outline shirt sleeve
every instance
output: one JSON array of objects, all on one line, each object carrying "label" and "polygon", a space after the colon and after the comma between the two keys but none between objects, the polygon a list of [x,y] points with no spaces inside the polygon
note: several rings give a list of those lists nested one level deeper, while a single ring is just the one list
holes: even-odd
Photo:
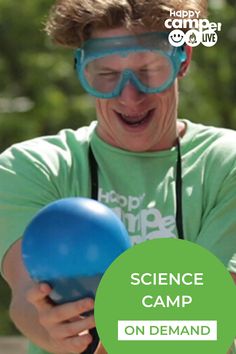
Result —
[{"label": "shirt sleeve", "polygon": [[[27,225],[36,213],[44,206],[56,199],[61,198],[55,182],[57,164],[56,160],[51,159],[51,166],[48,161],[50,157],[45,152],[38,149],[37,144],[31,149],[23,144],[17,144],[12,147],[0,155],[0,245],[0,260],[1,266],[5,254],[11,245],[17,241],[22,236]],[[47,150],[45,146],[43,150]]]},{"label": "shirt sleeve", "polygon": [[[219,258],[230,271],[236,273],[236,167],[231,165],[230,171],[222,183],[216,198],[214,205],[210,211],[204,216],[201,230],[198,236],[197,242],[204,247],[211,251],[215,256]],[[214,177],[217,179],[217,172]]]}]

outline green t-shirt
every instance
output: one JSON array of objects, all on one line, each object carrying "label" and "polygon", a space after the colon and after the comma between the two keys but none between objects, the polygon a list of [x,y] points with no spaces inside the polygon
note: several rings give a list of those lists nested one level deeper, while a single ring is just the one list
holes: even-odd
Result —
[{"label": "green t-shirt", "polygon": [[[10,247],[22,235],[26,226],[35,214],[44,206],[57,199],[74,196],[90,197],[91,184],[88,157],[88,147],[90,142],[99,167],[98,173],[99,181],[99,200],[114,210],[125,224],[133,243],[137,243],[159,237],[177,237],[175,218],[176,210],[176,173],[177,151],[176,147],[166,151],[137,153],[119,149],[109,145],[98,137],[95,130],[96,122],[92,122],[90,126],[81,128],[76,131],[68,129],[61,131],[58,135],[43,137],[14,145],[3,153],[0,158],[0,261]],[[185,238],[201,245],[216,255],[231,271],[235,271],[236,237],[236,132],[230,130],[208,127],[185,120],[187,130],[181,141],[183,222]],[[36,354],[36,350],[29,352]]]}]

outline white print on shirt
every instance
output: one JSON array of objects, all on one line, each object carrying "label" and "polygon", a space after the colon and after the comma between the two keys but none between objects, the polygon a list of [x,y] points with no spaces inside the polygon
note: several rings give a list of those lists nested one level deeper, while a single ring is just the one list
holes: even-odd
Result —
[{"label": "white print on shirt", "polygon": [[145,193],[137,197],[120,195],[113,190],[109,192],[104,192],[101,187],[99,189],[98,200],[111,208],[124,223],[131,238],[133,244],[144,242],[142,241],[158,238],[176,238],[175,232],[175,217],[171,215],[163,217],[161,213],[157,208],[151,207],[142,208],[142,203],[145,197]]},{"label": "white print on shirt", "polygon": [[121,208],[125,208],[129,211],[139,208],[145,196],[145,193],[138,197],[126,196],[120,195],[114,191],[113,190],[109,192],[103,192],[102,188],[99,188],[98,199],[101,203],[105,204],[110,205],[110,203],[114,203],[118,204]]}]

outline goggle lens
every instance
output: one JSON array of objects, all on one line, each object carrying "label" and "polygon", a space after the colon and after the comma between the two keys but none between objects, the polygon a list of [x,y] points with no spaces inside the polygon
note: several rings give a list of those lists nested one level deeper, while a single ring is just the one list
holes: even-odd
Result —
[{"label": "goggle lens", "polygon": [[127,81],[127,73],[132,72],[137,81],[142,85],[148,88],[153,89],[157,87],[160,87],[166,83],[172,74],[172,66],[170,60],[162,54],[158,52],[143,52],[139,53],[131,53],[124,57],[119,55],[111,55],[93,60],[87,63],[83,70],[83,74],[89,86],[93,89],[99,92],[106,93],[112,92],[123,82]]}]

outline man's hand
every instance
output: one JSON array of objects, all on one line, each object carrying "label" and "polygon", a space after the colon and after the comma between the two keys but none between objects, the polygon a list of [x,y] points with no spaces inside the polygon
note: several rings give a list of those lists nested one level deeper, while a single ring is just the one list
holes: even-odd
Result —
[{"label": "man's hand", "polygon": [[230,273],[233,278],[233,279],[236,285],[236,273],[230,272],[232,273]]},{"label": "man's hand", "polygon": [[92,337],[87,331],[95,327],[94,316],[85,317],[81,316],[86,312],[92,310],[94,307],[94,301],[88,298],[73,302],[61,305],[55,305],[49,300],[48,296],[51,290],[51,288],[46,284],[40,284],[32,287],[27,293],[27,299],[37,310],[39,322],[48,335],[48,340],[54,352],[58,354],[71,353],[82,353],[92,341]]},{"label": "man's hand", "polygon": [[94,354],[108,354],[103,346],[101,342],[100,342]]},{"label": "man's hand", "polygon": [[22,261],[21,250],[21,240],[18,240],[10,249],[5,257],[3,267],[6,280],[11,288],[12,295],[9,313],[12,320],[21,333],[38,346],[47,351],[54,354],[83,353],[91,342],[92,338],[88,331],[95,326],[94,316],[84,317],[83,313],[90,311],[94,308],[94,301],[91,299],[85,299],[61,305],[54,305],[48,296],[52,290],[48,284],[35,284],[29,276]]}]

